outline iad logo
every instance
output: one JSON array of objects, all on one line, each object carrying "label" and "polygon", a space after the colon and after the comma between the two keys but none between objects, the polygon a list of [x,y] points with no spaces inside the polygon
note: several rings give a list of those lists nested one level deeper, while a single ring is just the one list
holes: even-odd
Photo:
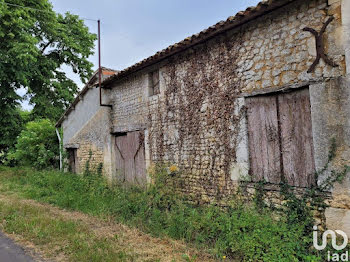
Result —
[{"label": "iad logo", "polygon": [[[340,230],[328,230],[323,233],[322,238],[322,243],[320,246],[318,243],[318,238],[317,226],[312,227],[314,228],[313,237],[313,243],[314,247],[318,250],[322,250],[326,248],[327,244],[327,239],[329,235],[331,238],[332,247],[336,250],[338,251],[342,250],[347,247],[348,241],[348,237],[346,233]],[[332,255],[330,251],[328,251],[328,261],[349,261],[349,255],[348,251],[342,254],[335,253],[333,254]],[[343,243],[340,245],[337,244],[337,237],[336,233],[342,236],[343,238]]]}]

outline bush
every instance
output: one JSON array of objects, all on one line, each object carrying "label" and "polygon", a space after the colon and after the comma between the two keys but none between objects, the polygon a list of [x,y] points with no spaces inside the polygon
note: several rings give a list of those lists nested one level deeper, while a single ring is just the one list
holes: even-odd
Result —
[{"label": "bush", "polygon": [[4,107],[0,107],[1,116],[0,121],[0,164],[6,163],[9,152],[14,149],[17,137],[23,129],[29,118],[29,112],[23,110],[18,107],[13,108],[9,108],[5,105],[1,105]]},{"label": "bush", "polygon": [[58,140],[55,132],[55,128],[52,122],[46,119],[34,121],[27,123],[24,130],[20,134],[17,140],[14,152],[10,153],[9,157],[9,161],[16,161],[19,165],[31,166],[40,169],[51,167],[57,167],[57,157],[59,153]]},{"label": "bush", "polygon": [[277,219],[266,209],[260,210],[237,203],[226,209],[215,206],[197,206],[189,204],[173,191],[173,183],[177,182],[163,170],[158,170],[153,178],[154,183],[146,189],[118,185],[112,188],[98,175],[92,173],[88,176],[80,176],[68,173],[49,171],[36,171],[32,169],[18,169],[0,170],[0,182],[13,190],[22,192],[27,197],[57,205],[63,208],[68,208],[99,216],[112,216],[117,221],[140,229],[155,236],[166,236],[176,239],[180,239],[210,251],[219,258],[225,256],[243,261],[319,261],[310,249],[310,243],[312,243],[312,235],[306,235],[304,222],[290,223],[288,216],[282,216]]}]

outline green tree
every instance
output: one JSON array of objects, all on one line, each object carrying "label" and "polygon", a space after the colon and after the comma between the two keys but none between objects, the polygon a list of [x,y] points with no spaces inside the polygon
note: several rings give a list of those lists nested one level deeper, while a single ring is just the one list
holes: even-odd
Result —
[{"label": "green tree", "polygon": [[[0,98],[5,110],[12,110],[21,98],[16,93],[17,89],[23,87],[27,90],[27,97],[34,106],[33,113],[34,117],[49,118],[56,121],[77,93],[77,85],[61,70],[62,66],[67,66],[80,76],[84,83],[92,73],[92,65],[87,59],[93,52],[96,35],[90,33],[87,27],[78,16],[67,13],[63,15],[54,12],[51,3],[47,0],[5,0],[0,0]],[[24,6],[28,8],[22,8],[17,6]]]},{"label": "green tree", "polygon": [[21,165],[28,166],[32,166],[41,169],[51,167],[58,167],[58,156],[59,152],[58,145],[58,140],[55,131],[54,124],[50,120],[46,119],[42,119],[36,121],[28,122],[18,138],[15,151],[9,154],[9,159],[10,161],[14,160]]},{"label": "green tree", "polygon": [[0,112],[4,112],[1,114],[0,121],[0,164],[6,162],[7,154],[10,149],[14,149],[15,144],[19,135],[25,126],[31,119],[31,111],[27,111],[18,106],[14,108],[10,107],[5,110],[2,108],[7,105],[0,104]]},{"label": "green tree", "polygon": [[10,148],[13,148],[17,139],[17,137],[20,133],[23,127],[23,118],[22,120],[20,109],[17,107],[11,108],[13,107],[8,107],[4,104],[0,104],[0,110],[1,114],[0,121],[0,163],[2,163],[6,158],[6,154]]}]

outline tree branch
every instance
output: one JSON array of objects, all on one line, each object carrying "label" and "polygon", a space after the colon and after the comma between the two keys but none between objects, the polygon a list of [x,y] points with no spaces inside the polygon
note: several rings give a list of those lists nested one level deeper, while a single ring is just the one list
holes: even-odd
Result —
[{"label": "tree branch", "polygon": [[51,41],[50,41],[45,45],[44,46],[41,50],[41,54],[43,54],[47,47],[53,43],[52,39]]}]

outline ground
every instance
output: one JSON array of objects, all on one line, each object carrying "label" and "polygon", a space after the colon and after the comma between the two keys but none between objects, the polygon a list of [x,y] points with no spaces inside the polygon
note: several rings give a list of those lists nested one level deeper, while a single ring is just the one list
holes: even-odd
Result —
[{"label": "ground", "polygon": [[[23,248],[14,243],[11,239],[7,237],[1,232],[0,233],[0,261],[3,262],[34,262],[35,260],[29,255],[25,252]],[[36,261],[38,261],[37,258]]]},{"label": "ground", "polygon": [[[49,261],[211,261],[209,256],[186,246],[184,243],[167,239],[154,238],[135,229],[116,223],[111,220],[104,220],[81,213],[64,210],[47,204],[42,204],[35,201],[21,198],[15,195],[2,192],[0,196],[0,229],[5,231],[18,244],[33,251]],[[5,238],[3,242],[11,247],[11,253],[16,255],[17,260],[9,260],[16,262],[30,262],[39,260],[30,260],[29,256],[25,257],[23,250]],[[6,262],[2,257],[0,252],[0,262]]]}]

